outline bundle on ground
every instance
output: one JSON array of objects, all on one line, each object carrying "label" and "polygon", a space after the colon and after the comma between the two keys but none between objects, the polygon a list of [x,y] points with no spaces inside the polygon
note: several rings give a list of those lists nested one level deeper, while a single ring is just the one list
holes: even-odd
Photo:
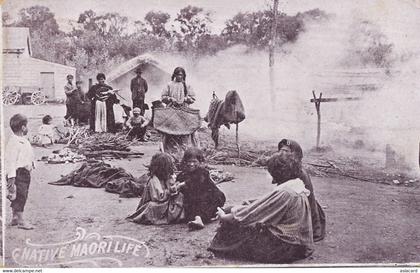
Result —
[{"label": "bundle on ground", "polygon": [[144,187],[148,179],[149,178],[145,175],[139,178],[134,177],[122,168],[113,167],[109,164],[103,162],[96,161],[92,162],[86,162],[79,168],[73,171],[69,174],[54,182],[48,183],[52,185],[72,185],[78,187],[105,188],[106,191],[120,194],[120,197],[130,198],[131,197],[139,197],[143,194]]}]

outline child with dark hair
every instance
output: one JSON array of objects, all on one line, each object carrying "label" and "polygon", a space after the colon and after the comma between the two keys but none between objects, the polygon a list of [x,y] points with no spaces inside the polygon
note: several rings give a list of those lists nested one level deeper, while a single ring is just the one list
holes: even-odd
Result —
[{"label": "child with dark hair", "polygon": [[31,179],[30,175],[31,171],[34,167],[34,157],[31,145],[25,137],[28,132],[27,126],[28,120],[24,115],[16,114],[10,118],[10,126],[13,132],[6,147],[5,156],[6,174],[8,193],[7,197],[11,202],[13,217],[11,223],[12,226],[17,226],[22,229],[34,229],[31,225],[24,220],[23,215],[24,208],[27,200],[30,181]]},{"label": "child with dark hair", "polygon": [[128,217],[129,220],[137,223],[146,224],[156,224],[154,225],[177,223],[184,219],[183,200],[183,195],[177,191],[178,186],[176,184],[174,178],[175,166],[170,155],[163,153],[158,153],[152,157],[149,168],[149,178],[136,212]]},{"label": "child with dark hair", "polygon": [[200,229],[204,228],[204,224],[209,222],[216,215],[217,207],[222,207],[226,200],[224,193],[217,187],[210,177],[209,171],[203,166],[204,158],[203,152],[197,148],[190,148],[185,151],[181,164],[183,170],[177,177],[177,181],[185,182],[185,185],[181,186],[181,191],[184,195],[184,202],[185,216],[190,229]]},{"label": "child with dark hair", "polygon": [[56,128],[52,123],[52,117],[49,115],[47,115],[43,117],[42,122],[43,124],[39,127],[38,132],[38,133],[35,137],[35,143],[40,145],[44,147],[48,145],[52,145],[57,140],[56,133]]}]

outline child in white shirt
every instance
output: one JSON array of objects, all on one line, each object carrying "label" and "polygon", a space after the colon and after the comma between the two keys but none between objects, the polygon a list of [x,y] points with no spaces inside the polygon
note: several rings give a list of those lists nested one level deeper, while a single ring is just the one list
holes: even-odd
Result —
[{"label": "child in white shirt", "polygon": [[31,179],[31,171],[34,167],[34,159],[33,150],[30,143],[25,137],[28,132],[27,126],[28,120],[24,115],[16,114],[10,119],[10,126],[14,134],[10,138],[6,147],[5,154],[7,186],[8,190],[8,199],[10,200],[13,213],[13,217],[11,223],[12,226],[17,226],[22,229],[34,229],[31,225],[24,220],[23,215],[24,208],[27,200],[30,181]]}]

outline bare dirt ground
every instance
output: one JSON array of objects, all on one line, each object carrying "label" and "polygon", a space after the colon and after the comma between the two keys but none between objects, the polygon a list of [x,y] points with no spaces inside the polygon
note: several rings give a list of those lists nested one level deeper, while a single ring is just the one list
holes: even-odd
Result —
[{"label": "bare dirt ground", "polygon": [[[79,188],[68,186],[54,186],[48,184],[73,170],[81,164],[65,164],[53,165],[39,162],[34,171],[25,215],[37,228],[26,232],[11,226],[6,228],[5,241],[5,258],[6,266],[11,267],[19,266],[12,257],[13,249],[24,247],[27,239],[35,243],[43,244],[61,242],[74,238],[78,226],[90,232],[96,232],[102,235],[116,234],[130,237],[146,243],[151,253],[147,259],[139,259],[133,256],[126,255],[121,258],[124,267],[159,266],[198,266],[251,265],[250,261],[224,259],[216,257],[206,250],[218,227],[218,222],[210,223],[204,230],[189,232],[185,224],[166,226],[143,226],[126,221],[125,217],[134,212],[139,200],[135,198],[127,199],[121,198],[102,189]],[[295,264],[309,264],[412,263],[420,261],[420,189],[418,185],[409,187],[381,184],[340,177],[312,177],[317,199],[324,208],[327,219],[327,236],[324,240],[315,244],[315,251],[312,256]],[[226,195],[228,205],[232,205],[266,192],[271,188],[271,180],[267,172],[262,168],[240,167],[228,165],[217,165],[218,169],[226,170],[234,174],[235,178],[234,182],[223,183],[219,185]],[[155,143],[148,143],[135,148],[144,152],[144,157],[139,159],[109,161],[114,165],[122,167],[138,177],[146,171],[144,164],[149,163],[151,156],[159,149]],[[36,158],[49,153],[52,149],[36,148]],[[61,267],[84,267],[90,265],[85,263],[67,265],[62,263]],[[9,223],[11,216],[8,201],[6,219]],[[103,263],[99,266],[117,266],[111,263]],[[6,110],[5,121],[12,112]],[[38,112],[27,113],[38,118]],[[12,111],[25,109],[21,107]]]}]

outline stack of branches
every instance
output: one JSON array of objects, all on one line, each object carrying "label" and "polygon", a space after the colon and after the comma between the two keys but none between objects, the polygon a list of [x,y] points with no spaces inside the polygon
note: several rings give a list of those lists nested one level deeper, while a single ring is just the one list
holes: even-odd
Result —
[{"label": "stack of branches", "polygon": [[[308,152],[303,160],[303,166],[311,176],[322,177],[345,177],[362,181],[386,184],[412,186],[420,182],[419,178],[397,170],[391,170],[372,165],[364,160],[357,158],[346,157],[328,153],[316,153]],[[219,150],[209,149],[204,149],[204,151],[207,163],[217,165],[230,165],[254,167],[265,167],[269,158],[277,151],[275,150],[261,151],[256,149],[242,148],[239,158],[235,147],[227,147]]]},{"label": "stack of branches", "polygon": [[103,159],[110,158],[116,158],[118,159],[130,157],[141,157],[145,153],[137,152],[132,152],[129,147],[132,143],[131,141],[127,140],[126,135],[121,133],[117,134],[105,133],[100,134],[94,134],[86,136],[81,135],[74,140],[73,146],[82,154],[88,158],[99,158]]},{"label": "stack of branches", "polygon": [[230,165],[245,166],[265,166],[267,159],[271,156],[272,152],[262,151],[255,151],[242,149],[238,157],[237,150],[233,147],[227,147],[219,150],[209,149],[204,150],[206,161],[210,164]]},{"label": "stack of branches", "polygon": [[82,140],[88,137],[91,133],[91,132],[87,126],[74,126],[72,127],[65,127],[63,132],[62,130],[57,129],[57,133],[58,132],[60,137],[59,138],[57,142],[57,143],[69,145],[74,144],[79,144],[81,140]]},{"label": "stack of branches", "polygon": [[144,174],[141,178],[136,178],[122,168],[113,167],[109,164],[99,161],[91,161],[82,164],[80,168],[74,170],[69,174],[54,182],[50,182],[51,185],[72,185],[76,187],[104,188],[108,192],[120,194],[120,197],[140,197],[148,180],[148,176]]},{"label": "stack of branches", "polygon": [[335,156],[335,158],[328,157],[323,155],[316,155],[308,154],[308,158],[304,163],[304,167],[308,170],[309,174],[320,177],[333,177],[342,176],[362,181],[378,183],[410,186],[414,186],[414,183],[420,182],[420,179],[413,176],[406,172],[402,172],[399,170],[393,170],[370,165],[369,163],[357,158]]},{"label": "stack of branches", "polygon": [[124,151],[130,151],[129,147],[131,142],[127,140],[125,134],[119,134],[104,133],[100,134],[93,134],[88,137],[83,139],[78,146],[78,149],[84,151],[101,151],[105,150]]}]

